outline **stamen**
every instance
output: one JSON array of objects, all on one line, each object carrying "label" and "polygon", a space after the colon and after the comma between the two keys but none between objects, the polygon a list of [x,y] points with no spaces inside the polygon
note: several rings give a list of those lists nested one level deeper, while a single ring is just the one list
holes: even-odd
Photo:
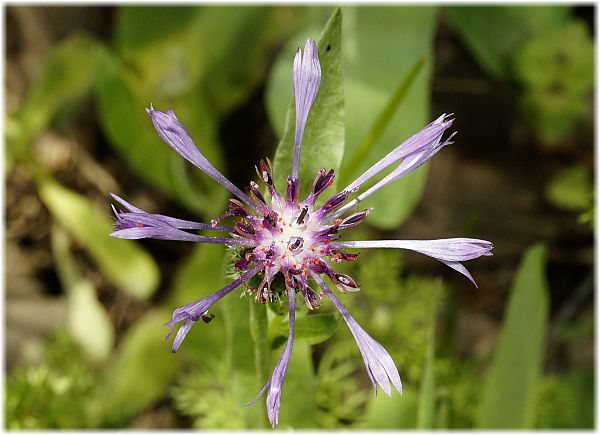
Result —
[{"label": "stamen", "polygon": [[296,221],[297,224],[300,225],[304,224],[304,219],[306,216],[308,212],[308,207],[306,206],[304,206],[297,220]]},{"label": "stamen", "polygon": [[288,249],[293,252],[298,251],[302,248],[304,241],[301,237],[299,237],[291,236],[288,242]]}]

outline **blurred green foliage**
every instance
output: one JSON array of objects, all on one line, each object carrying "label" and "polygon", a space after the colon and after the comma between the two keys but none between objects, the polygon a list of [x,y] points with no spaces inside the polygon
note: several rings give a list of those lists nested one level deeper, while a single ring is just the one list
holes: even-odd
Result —
[{"label": "blurred green foliage", "polygon": [[[31,145],[43,131],[69,123],[84,102],[93,103],[104,138],[137,178],[204,220],[218,215],[226,205],[226,192],[160,142],[144,109],[152,102],[158,109],[174,108],[204,154],[224,173],[227,165],[218,133],[223,121],[263,87],[269,120],[281,140],[274,158],[279,183],[291,168],[294,109],[292,102],[291,69],[295,46],[320,33],[319,51],[323,68],[323,86],[308,123],[303,149],[302,178],[309,184],[320,167],[334,167],[343,185],[430,121],[431,76],[435,59],[433,47],[440,11],[489,75],[521,89],[522,108],[540,141],[562,141],[583,118],[592,84],[593,43],[584,26],[570,17],[570,7],[311,7],[121,7],[116,9],[116,21],[108,42],[74,33],[56,45],[20,107],[6,116],[7,174],[15,163],[23,164],[33,172],[38,193],[53,218],[52,253],[70,310],[64,327],[48,343],[41,362],[20,367],[8,375],[6,386],[6,420],[8,429],[127,427],[135,418],[163,401],[172,401],[179,415],[189,418],[194,428],[261,429],[267,425],[263,398],[253,406],[243,407],[260,391],[281,353],[289,329],[286,304],[272,303],[269,309],[233,294],[215,306],[216,319],[209,325],[197,324],[176,356],[162,339],[173,308],[208,295],[225,285],[228,257],[223,246],[194,246],[167,282],[142,244],[109,238],[110,220],[90,198],[60,184],[40,163]],[[297,339],[283,391],[280,428],[564,428],[590,428],[593,423],[593,375],[579,368],[557,375],[543,370],[548,305],[544,248],[537,246],[526,252],[516,276],[494,359],[466,360],[455,352],[457,339],[449,310],[460,310],[455,290],[441,278],[426,277],[405,271],[402,252],[365,252],[359,262],[342,266],[356,277],[364,291],[341,297],[358,321],[389,350],[401,373],[405,393],[375,396],[352,336],[329,302],[312,314],[298,299]],[[394,229],[412,213],[421,198],[428,173],[425,166],[366,201],[377,209],[369,222],[379,229]],[[75,248],[84,250],[107,280],[141,307],[141,314],[124,330],[115,328]],[[548,199],[557,206],[579,212],[593,210],[591,179],[585,168],[575,166],[558,173],[547,189]],[[563,328],[561,337],[571,343],[593,332],[588,323],[581,334]]]},{"label": "blurred green foliage", "polygon": [[449,22],[461,36],[475,58],[486,71],[498,79],[521,86],[522,92],[519,98],[524,119],[543,143],[554,145],[569,136],[590,110],[593,81],[594,44],[585,24],[570,16],[570,6],[537,6],[505,6],[488,8],[474,7],[453,7],[446,10]]},{"label": "blurred green foliage", "polygon": [[93,393],[98,387],[98,376],[90,365],[82,351],[73,340],[69,332],[60,328],[48,341],[45,347],[43,364],[32,363],[17,369],[6,379],[6,428],[10,430],[28,430],[46,428],[68,429],[89,427]]}]

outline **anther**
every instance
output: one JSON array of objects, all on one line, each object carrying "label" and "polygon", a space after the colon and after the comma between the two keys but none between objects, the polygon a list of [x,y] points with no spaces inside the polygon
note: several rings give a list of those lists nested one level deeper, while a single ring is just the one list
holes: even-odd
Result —
[{"label": "anther", "polygon": [[308,207],[306,206],[304,206],[297,220],[296,221],[297,224],[300,225],[304,224],[304,219],[306,216],[308,212]]},{"label": "anther", "polygon": [[288,242],[288,249],[293,252],[298,251],[302,248],[304,240],[301,237],[291,236]]}]

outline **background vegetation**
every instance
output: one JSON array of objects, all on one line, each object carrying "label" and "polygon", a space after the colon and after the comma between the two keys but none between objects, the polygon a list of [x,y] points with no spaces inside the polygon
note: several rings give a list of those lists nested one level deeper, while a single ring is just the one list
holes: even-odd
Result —
[{"label": "background vegetation", "polygon": [[[443,112],[456,114],[457,139],[428,165],[379,192],[369,203],[376,208],[363,235],[375,238],[479,237],[494,242],[494,256],[467,264],[480,286],[475,290],[465,278],[425,256],[387,250],[363,252],[360,261],[347,266],[364,290],[342,297],[360,323],[389,350],[403,376],[404,395],[374,395],[352,336],[328,303],[316,314],[299,313],[302,325],[283,392],[281,428],[593,428],[594,422],[593,195],[593,7],[543,7],[342,7],[328,24],[340,73],[323,97],[344,97],[336,112],[315,111],[312,122],[333,138],[322,145],[329,161],[304,160],[312,165],[337,167],[342,184]],[[334,7],[10,7],[6,11],[6,116],[5,120],[6,234],[6,428],[265,428],[265,401],[243,408],[259,389],[250,319],[253,302],[233,295],[218,303],[212,324],[195,326],[177,355],[163,339],[172,309],[215,291],[226,282],[227,255],[222,247],[150,240],[137,242],[111,239],[110,192],[115,192],[146,210],[204,222],[222,213],[227,191],[191,167],[158,138],[144,110],[151,101],[159,109],[173,108],[208,158],[240,187],[255,177],[253,166],[262,156],[274,156],[292,96],[291,61],[297,45],[320,35]],[[268,318],[269,369],[274,366],[287,335],[286,318],[273,303]],[[276,168],[280,175],[288,171],[283,157]]]}]

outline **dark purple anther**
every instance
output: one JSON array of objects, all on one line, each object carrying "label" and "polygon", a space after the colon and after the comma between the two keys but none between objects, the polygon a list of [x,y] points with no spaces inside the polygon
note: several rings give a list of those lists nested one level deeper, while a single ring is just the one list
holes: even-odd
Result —
[{"label": "dark purple anther", "polygon": [[318,258],[312,258],[309,262],[309,268],[313,271],[319,274],[326,273],[330,270],[328,265],[322,260]]},{"label": "dark purple anther", "polygon": [[337,250],[331,249],[330,252],[331,260],[336,263],[339,263],[343,261],[352,262],[356,261],[359,255],[358,253],[345,253]]},{"label": "dark purple anther", "polygon": [[265,279],[258,288],[257,299],[259,303],[264,304],[268,302],[270,298],[270,283]]},{"label": "dark purple anther", "polygon": [[266,206],[267,204],[265,199],[259,189],[258,185],[253,181],[251,181],[249,186],[248,189],[249,194],[250,192],[250,197],[256,201],[262,206]]},{"label": "dark purple anther", "polygon": [[273,178],[272,174],[273,172],[271,163],[269,159],[267,159],[267,164],[262,158],[259,163],[260,167],[260,173],[257,167],[257,172],[259,176],[267,186],[272,187],[274,186]]},{"label": "dark purple anther", "polygon": [[359,291],[360,287],[350,276],[343,274],[337,273],[332,271],[329,275],[331,279],[339,290],[342,292],[348,291],[353,292]]},{"label": "dark purple anther", "polygon": [[327,173],[325,169],[321,169],[313,185],[313,189],[312,191],[313,195],[318,196],[332,184],[334,180],[334,170],[332,169]]},{"label": "dark purple anther", "polygon": [[303,246],[304,242],[304,241],[301,237],[291,236],[288,242],[288,249],[293,252],[297,252],[301,250]]},{"label": "dark purple anther", "polygon": [[373,207],[360,212],[355,213],[344,219],[339,225],[339,229],[345,229],[353,227],[362,224],[370,214],[373,210]]},{"label": "dark purple anther", "polygon": [[320,306],[317,295],[316,294],[312,289],[308,287],[304,287],[303,291],[303,295],[307,306],[310,310],[318,309]]},{"label": "dark purple anther", "polygon": [[268,211],[265,211],[263,215],[264,215],[264,218],[262,222],[265,228],[269,230],[269,231],[273,231],[276,230],[278,217],[278,214],[272,210]]},{"label": "dark purple anther", "polygon": [[256,233],[256,231],[254,227],[248,223],[247,223],[240,221],[241,222],[236,222],[234,226],[236,233],[243,237],[248,238],[252,238]]},{"label": "dark purple anther", "polygon": [[289,273],[293,275],[301,275],[303,272],[304,271],[300,268],[294,267],[290,267],[288,270]]},{"label": "dark purple anther", "polygon": [[292,179],[292,177],[288,176],[287,181],[287,202],[290,204],[296,203],[298,200],[299,190],[299,186],[298,179]]},{"label": "dark purple anther", "polygon": [[301,211],[297,218],[296,217],[295,222],[296,224],[301,226],[305,224],[305,219],[307,216],[308,211],[308,207],[306,206],[304,206]]}]

